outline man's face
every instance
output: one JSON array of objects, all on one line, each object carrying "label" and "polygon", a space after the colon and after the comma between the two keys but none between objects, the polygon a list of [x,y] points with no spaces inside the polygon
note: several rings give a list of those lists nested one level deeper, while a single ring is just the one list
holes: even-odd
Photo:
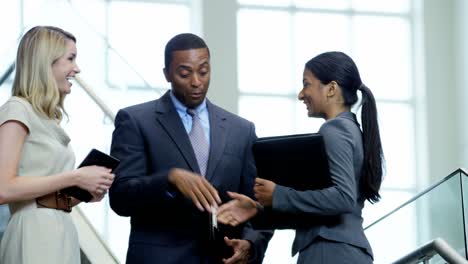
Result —
[{"label": "man's face", "polygon": [[173,95],[188,108],[194,108],[201,104],[205,98],[208,90],[210,79],[210,58],[207,48],[201,48],[199,49],[195,49],[176,51],[172,52],[172,60],[169,66],[169,69],[165,68],[164,73],[167,81],[171,83]]}]

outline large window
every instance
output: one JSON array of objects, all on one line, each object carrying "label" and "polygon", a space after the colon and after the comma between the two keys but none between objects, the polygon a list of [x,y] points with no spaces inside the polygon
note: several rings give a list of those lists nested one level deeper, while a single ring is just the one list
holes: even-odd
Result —
[{"label": "large window", "polygon": [[[363,215],[365,225],[369,224],[386,212],[410,198],[417,189],[415,146],[415,132],[414,117],[416,110],[414,90],[413,69],[414,62],[412,29],[414,20],[410,0],[379,0],[336,0],[332,1],[292,0],[239,0],[237,18],[239,101],[239,114],[255,122],[258,136],[265,136],[311,132],[316,132],[324,120],[308,118],[303,104],[296,97],[302,86],[302,74],[305,62],[321,52],[336,50],[345,52],[353,58],[358,66],[363,81],[374,93],[377,100],[381,133],[387,166],[387,171],[381,192],[383,200],[375,206],[367,203]],[[270,244],[265,263],[294,263],[286,249],[291,243],[295,233],[287,231],[277,231]],[[415,218],[415,211],[408,216],[408,222]]]},{"label": "large window", "polygon": [[[170,88],[162,73],[162,64],[159,63],[164,61],[164,47],[168,40],[177,33],[191,31],[190,24],[190,6],[187,4],[171,4],[154,1],[112,1],[109,5],[108,35],[111,45],[134,67],[136,71],[142,75],[152,87],[159,87]],[[109,78],[115,79],[125,75],[113,61],[120,61],[122,58],[115,58],[116,55],[111,52],[109,59]],[[141,86],[139,78],[125,80],[130,87]]]}]

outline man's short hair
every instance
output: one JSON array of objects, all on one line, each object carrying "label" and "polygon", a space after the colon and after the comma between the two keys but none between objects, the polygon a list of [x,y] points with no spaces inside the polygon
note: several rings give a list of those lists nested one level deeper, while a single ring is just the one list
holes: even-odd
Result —
[{"label": "man's short hair", "polygon": [[172,60],[174,50],[175,51],[195,49],[206,48],[209,55],[209,49],[204,40],[198,36],[194,34],[190,33],[183,33],[177,35],[170,39],[166,45],[165,50],[165,68],[168,69],[170,64]]}]

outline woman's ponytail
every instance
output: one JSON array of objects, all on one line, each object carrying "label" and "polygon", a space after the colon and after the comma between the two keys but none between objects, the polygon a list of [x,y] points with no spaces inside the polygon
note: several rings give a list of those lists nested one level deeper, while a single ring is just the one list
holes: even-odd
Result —
[{"label": "woman's ponytail", "polygon": [[375,99],[370,89],[363,84],[362,83],[358,89],[362,94],[362,108],[361,119],[363,134],[363,145],[364,155],[363,170],[360,185],[363,193],[367,200],[374,203],[380,200],[380,196],[379,191],[382,179],[384,164],[384,159],[380,135],[378,123],[377,111]]},{"label": "woman's ponytail", "polygon": [[332,51],[320,54],[308,61],[304,67],[310,71],[319,79],[322,84],[327,84],[333,81],[337,82],[342,91],[345,106],[350,107],[358,101],[357,90],[361,91],[362,95],[362,114],[363,146],[364,156],[362,172],[359,184],[363,197],[373,203],[380,200],[379,190],[381,185],[384,168],[384,160],[382,147],[378,124],[377,112],[375,99],[370,89],[363,84],[357,67],[353,60],[343,52]]}]

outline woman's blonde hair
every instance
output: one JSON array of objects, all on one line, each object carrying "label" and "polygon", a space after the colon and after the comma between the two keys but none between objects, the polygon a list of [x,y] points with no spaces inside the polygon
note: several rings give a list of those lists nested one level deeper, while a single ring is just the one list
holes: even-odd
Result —
[{"label": "woman's blonde hair", "polygon": [[56,27],[48,26],[38,26],[29,30],[22,38],[19,45],[16,62],[16,72],[12,89],[12,95],[24,98],[29,101],[36,112],[50,119],[54,119],[61,120],[65,111],[63,106],[64,96],[60,94],[55,78],[52,71],[52,65],[61,57],[66,53],[66,45],[67,41],[71,40],[76,43],[76,38],[70,33]]}]

